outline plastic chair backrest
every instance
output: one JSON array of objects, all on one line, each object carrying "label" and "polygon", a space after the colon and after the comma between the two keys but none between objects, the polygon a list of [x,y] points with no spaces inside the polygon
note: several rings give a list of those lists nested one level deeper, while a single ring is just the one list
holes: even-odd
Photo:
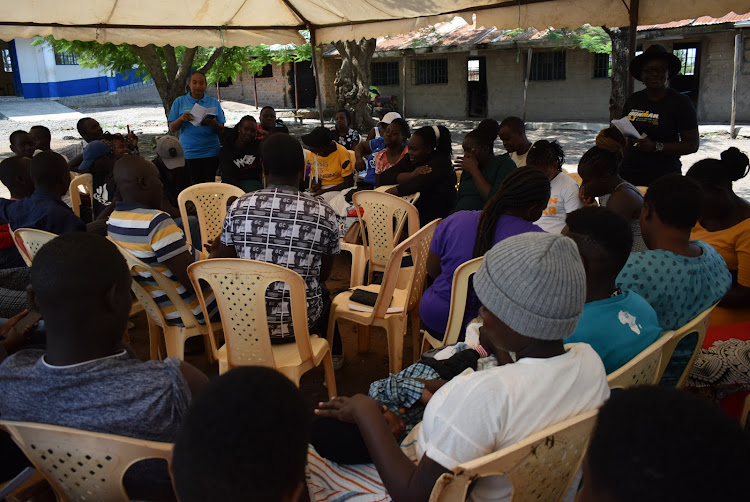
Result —
[{"label": "plastic chair backrest", "polygon": [[[417,270],[416,266],[401,268],[402,259],[408,249],[412,255],[418,258],[423,255],[421,250],[427,250],[439,220],[433,220],[402,242],[395,248],[386,264],[382,282],[370,319],[377,318],[384,318],[389,307],[398,305],[391,305],[395,290],[402,290],[409,293],[403,306],[406,312],[411,294],[414,280]],[[426,260],[426,253],[423,258]]]},{"label": "plastic chair backrest", "polygon": [[574,478],[581,464],[599,409],[589,411],[549,427],[512,445],[478,459],[458,465],[438,479],[429,498],[429,502],[453,502],[465,500],[471,483],[482,477],[504,475],[513,485],[512,502],[541,501],[549,502],[561,500]]},{"label": "plastic chair backrest", "polygon": [[411,256],[415,269],[408,300],[407,309],[409,312],[419,304],[424,288],[424,284],[426,276],[427,259],[432,238],[434,233],[434,229],[441,220],[437,219],[432,222],[428,226],[432,227],[433,231],[421,233],[421,237],[414,244],[411,249]]},{"label": "plastic chair backrest", "polygon": [[2,420],[0,427],[8,431],[14,441],[50,484],[60,501],[101,501],[110,502],[130,500],[122,483],[123,475],[131,465],[145,459],[163,459],[169,462],[171,457],[172,444],[150,441],[115,435],[98,433],[51,425]]},{"label": "plastic chair backrest", "polygon": [[669,341],[663,348],[659,371],[659,380],[662,377],[668,365],[679,342],[693,333],[697,334],[697,340],[690,359],[677,382],[676,387],[682,389],[690,373],[703,344],[710,320],[710,315],[716,304],[714,304],[685,325],[674,331],[673,335]]},{"label": "plastic chair backrest", "polygon": [[356,155],[354,151],[352,150],[347,150],[347,151],[349,155],[349,159],[352,167],[355,165],[356,157]]},{"label": "plastic chair backrest", "polygon": [[[126,249],[121,246],[110,237],[107,238],[117,246],[125,259],[132,276],[140,275],[144,272],[151,274],[161,290],[165,292],[170,301],[175,305],[185,328],[197,327],[199,324],[193,313],[181,297],[172,283],[167,277],[136,257]],[[161,327],[166,327],[167,324],[163,314],[149,292],[147,292],[143,286],[135,280],[132,280],[131,289],[143,307],[149,317]]]},{"label": "plastic chair backrest", "polygon": [[355,206],[363,209],[356,211],[360,222],[366,261],[370,262],[370,267],[384,267],[390,257],[399,236],[398,230],[402,225],[401,220],[405,217],[408,221],[408,235],[413,235],[419,228],[419,215],[415,207],[410,203],[397,196],[380,192],[367,190],[358,192],[353,195],[353,201]]},{"label": "plastic chair backrest", "polygon": [[226,204],[228,199],[233,196],[240,197],[246,193],[240,188],[226,183],[200,183],[184,189],[178,196],[178,204],[185,234],[187,243],[192,243],[186,203],[190,200],[195,206],[201,232],[201,241],[204,246],[210,240],[217,236],[222,230],[227,210]]},{"label": "plastic chair backrest", "polygon": [[668,343],[674,334],[674,331],[669,331],[662,334],[657,340],[627,363],[615,371],[609,374],[607,378],[610,389],[626,389],[633,386],[640,385],[653,385],[657,383],[661,376],[659,372],[660,362],[665,345]]},{"label": "plastic chair backrest", "polygon": [[641,195],[645,196],[646,193],[648,189],[648,186],[637,186],[636,188],[640,191]]},{"label": "plastic chair backrest", "polygon": [[[221,318],[227,350],[228,368],[251,365],[275,367],[273,352],[269,336],[265,296],[269,285],[276,282],[284,282],[289,286],[291,317],[297,347],[302,362],[312,360],[312,350],[309,339],[306,294],[306,284],[300,275],[288,268],[260,261],[234,258],[223,258],[199,261],[188,266],[188,274],[196,290],[200,290],[199,281],[205,281],[211,288],[216,298]],[[198,293],[202,307],[206,313],[205,299]]]},{"label": "plastic chair backrest", "polygon": [[[93,178],[91,174],[85,173],[74,177],[71,181],[69,186],[72,208],[76,216],[80,217],[81,193],[88,195],[90,200],[90,205],[93,209]],[[83,191],[79,190],[83,187]]]},{"label": "plastic chair backrest", "polygon": [[36,254],[43,245],[55,238],[57,234],[52,233],[41,230],[30,228],[17,228],[13,233],[13,240],[26,265],[30,267]]},{"label": "plastic chair backrest", "polygon": [[470,279],[479,269],[483,261],[483,257],[478,257],[462,264],[455,270],[452,281],[451,292],[450,309],[444,339],[444,345],[452,345],[458,342],[462,327],[468,298]]}]

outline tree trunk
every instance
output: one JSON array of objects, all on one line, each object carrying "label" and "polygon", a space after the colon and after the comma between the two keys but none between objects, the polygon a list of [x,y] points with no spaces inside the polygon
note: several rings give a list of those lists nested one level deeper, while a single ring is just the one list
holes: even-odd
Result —
[{"label": "tree trunk", "polygon": [[367,106],[370,100],[370,69],[372,57],[376,46],[376,39],[363,39],[358,42],[348,41],[334,43],[342,58],[342,63],[334,82],[337,98],[337,107],[349,110],[352,115],[352,127],[362,132],[367,132],[375,123],[371,116]]},{"label": "tree trunk", "polygon": [[611,91],[609,103],[610,120],[620,118],[627,95],[627,91],[629,74],[628,70],[629,62],[628,58],[629,48],[629,36],[628,27],[612,28],[603,27],[605,31],[610,37],[612,41],[612,68]]},{"label": "tree trunk", "polygon": [[[131,46],[133,51],[137,54],[153,79],[163,105],[167,117],[174,101],[186,92],[185,87],[187,77],[192,67],[197,50],[196,48],[187,48],[183,55],[182,60],[178,63],[174,48],[170,45],[164,46],[164,61],[159,55],[155,46],[152,44],[145,47]],[[222,54],[224,49],[219,47],[212,54],[206,64],[200,70],[207,72]]]}]

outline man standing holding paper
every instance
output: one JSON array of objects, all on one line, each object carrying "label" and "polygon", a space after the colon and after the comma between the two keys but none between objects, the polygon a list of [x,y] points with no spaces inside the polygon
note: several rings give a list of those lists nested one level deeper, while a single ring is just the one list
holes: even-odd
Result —
[{"label": "man standing holding paper", "polygon": [[219,134],[223,131],[225,119],[223,111],[218,100],[205,94],[207,83],[205,74],[199,71],[195,71],[191,74],[189,82],[189,92],[174,101],[168,118],[170,132],[180,131],[180,140],[185,154],[185,166],[178,175],[178,184],[180,190],[194,184],[214,181],[219,162],[219,155],[220,147]]},{"label": "man standing holding paper", "polygon": [[645,85],[645,89],[635,93],[628,98],[623,109],[623,117],[628,119],[640,137],[633,138],[632,131],[613,121],[626,137],[631,136],[620,169],[621,177],[636,186],[648,186],[656,179],[666,174],[681,172],[680,156],[697,152],[699,145],[699,136],[696,112],[690,98],[666,86],[668,80],[679,74],[682,67],[681,60],[660,45],[652,45],[643,53],[632,60],[629,69],[631,75]]}]

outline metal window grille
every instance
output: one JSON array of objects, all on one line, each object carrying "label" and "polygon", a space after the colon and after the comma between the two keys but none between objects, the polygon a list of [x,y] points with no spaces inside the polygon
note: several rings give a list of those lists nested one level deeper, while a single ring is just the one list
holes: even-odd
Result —
[{"label": "metal window grille", "polygon": [[0,57],[2,58],[3,66],[3,71],[7,73],[13,73],[13,67],[9,49],[0,49]]},{"label": "metal window grille", "polygon": [[682,64],[681,71],[681,75],[695,75],[695,69],[697,53],[697,48],[693,47],[688,47],[690,48],[676,49],[672,53],[679,58]]},{"label": "metal window grille", "polygon": [[399,64],[398,60],[393,62],[373,62],[371,66],[371,75],[372,85],[379,86],[400,85],[399,74]]},{"label": "metal window grille", "polygon": [[467,81],[480,81],[480,63],[478,59],[470,59],[467,63]]},{"label": "metal window grille", "polygon": [[594,53],[594,69],[593,78],[610,78],[612,75],[612,57],[610,53]]},{"label": "metal window grille", "polygon": [[55,59],[56,65],[77,65],[78,63],[76,55],[72,53],[59,53],[55,52]]},{"label": "metal window grille", "polygon": [[531,69],[529,79],[533,81],[558,80],[565,80],[566,76],[566,55],[565,51],[554,51],[552,52],[538,52],[532,54]]},{"label": "metal window grille", "polygon": [[415,85],[448,84],[448,59],[417,59],[412,61],[411,83]]}]

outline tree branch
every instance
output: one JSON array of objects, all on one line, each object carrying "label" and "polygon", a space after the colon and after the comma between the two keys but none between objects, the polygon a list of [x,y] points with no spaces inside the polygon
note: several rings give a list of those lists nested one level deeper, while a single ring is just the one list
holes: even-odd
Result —
[{"label": "tree branch", "polygon": [[180,66],[179,70],[177,72],[174,82],[175,85],[179,85],[181,88],[185,86],[185,81],[194,61],[195,56],[197,52],[197,47],[191,48],[186,48]]},{"label": "tree branch", "polygon": [[132,50],[136,53],[141,60],[153,79],[158,90],[161,87],[165,89],[168,87],[169,83],[166,78],[162,65],[162,61],[157,52],[156,48],[152,43],[144,47],[140,47],[135,45],[130,46]]},{"label": "tree branch", "polygon": [[224,51],[225,47],[220,47],[215,49],[204,66],[199,70],[203,72],[208,72],[214,64],[219,57],[221,56]]},{"label": "tree branch", "polygon": [[176,56],[175,51],[173,46],[169,45],[163,46],[165,62],[166,70],[167,81],[173,82],[177,75],[178,69]]}]

